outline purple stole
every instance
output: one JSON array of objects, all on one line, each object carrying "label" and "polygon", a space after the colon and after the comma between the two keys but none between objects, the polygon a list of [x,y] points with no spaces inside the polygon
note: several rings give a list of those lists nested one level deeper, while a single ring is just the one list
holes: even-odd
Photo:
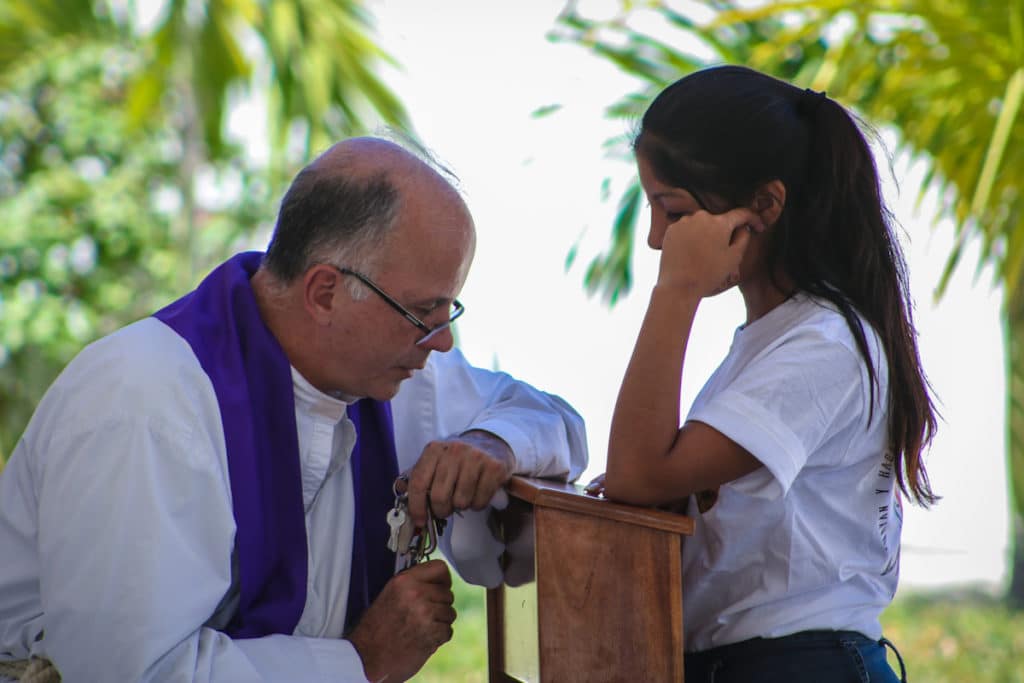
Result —
[{"label": "purple stole", "polygon": [[[213,385],[223,425],[236,530],[235,545],[240,580],[238,609],[224,631],[234,638],[253,638],[273,634],[292,634],[304,609],[308,576],[307,543],[292,379],[289,360],[261,318],[249,281],[263,260],[260,251],[240,253],[213,270],[194,291],[153,314],[188,342]],[[347,634],[394,573],[395,554],[386,548],[388,529],[385,516],[393,504],[392,484],[398,472],[390,404],[365,398],[347,407],[356,428],[357,440],[350,460],[354,485],[355,518],[346,628]]]}]

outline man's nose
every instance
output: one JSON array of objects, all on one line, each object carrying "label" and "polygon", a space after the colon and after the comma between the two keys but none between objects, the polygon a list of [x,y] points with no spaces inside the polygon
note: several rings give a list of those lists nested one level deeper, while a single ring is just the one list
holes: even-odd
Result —
[{"label": "man's nose", "polygon": [[454,345],[454,336],[450,324],[432,336],[423,343],[417,344],[422,348],[433,351],[446,352],[452,349]]}]

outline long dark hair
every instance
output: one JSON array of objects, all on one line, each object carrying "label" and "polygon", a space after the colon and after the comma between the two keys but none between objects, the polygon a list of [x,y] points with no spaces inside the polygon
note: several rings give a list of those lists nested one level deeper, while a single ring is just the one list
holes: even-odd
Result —
[{"label": "long dark hair", "polygon": [[936,413],[918,353],[904,259],[892,229],[893,219],[883,200],[873,156],[857,122],[842,106],[822,93],[802,89],[745,67],[720,65],[685,76],[661,92],[646,111],[634,147],[664,183],[687,190],[704,206],[710,196],[719,197],[732,207],[752,205],[756,188],[778,178],[787,187],[784,208],[770,234],[767,252],[769,274],[783,271],[797,290],[831,301],[846,319],[869,371],[871,395],[876,391],[876,373],[858,313],[874,328],[882,344],[888,364],[889,442],[895,456],[897,480],[902,491],[924,506],[936,502],[921,455],[936,431]]}]

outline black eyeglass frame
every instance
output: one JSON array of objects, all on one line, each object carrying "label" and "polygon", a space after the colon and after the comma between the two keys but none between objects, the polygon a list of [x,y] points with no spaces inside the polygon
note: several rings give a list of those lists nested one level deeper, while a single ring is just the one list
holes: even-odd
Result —
[{"label": "black eyeglass frame", "polygon": [[453,310],[447,322],[441,324],[434,327],[430,327],[417,317],[365,275],[357,271],[344,267],[331,265],[342,274],[353,276],[373,291],[407,320],[423,332],[424,336],[415,343],[418,345],[422,345],[447,328],[465,312],[465,308],[456,298],[452,302]]}]

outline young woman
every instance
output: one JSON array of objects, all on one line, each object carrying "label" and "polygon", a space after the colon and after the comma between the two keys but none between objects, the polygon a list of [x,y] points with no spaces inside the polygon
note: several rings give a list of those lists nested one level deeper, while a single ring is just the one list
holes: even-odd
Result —
[{"label": "young woman", "polygon": [[[925,506],[935,501],[921,457],[936,428],[935,413],[915,343],[904,262],[883,201],[871,151],[849,112],[822,93],[804,90],[746,68],[725,65],[691,74],[665,89],[646,111],[634,145],[641,183],[651,205],[650,247],[661,251],[659,275],[617,401],[612,422],[606,474],[591,485],[591,491],[633,504],[660,505],[697,493],[688,511],[697,519],[696,534],[685,540],[683,553],[687,683],[896,681],[887,661],[879,618],[897,587],[902,494]],[[725,358],[703,388],[680,427],[680,383],[691,326],[701,300],[736,286],[742,292],[747,314]]]}]

